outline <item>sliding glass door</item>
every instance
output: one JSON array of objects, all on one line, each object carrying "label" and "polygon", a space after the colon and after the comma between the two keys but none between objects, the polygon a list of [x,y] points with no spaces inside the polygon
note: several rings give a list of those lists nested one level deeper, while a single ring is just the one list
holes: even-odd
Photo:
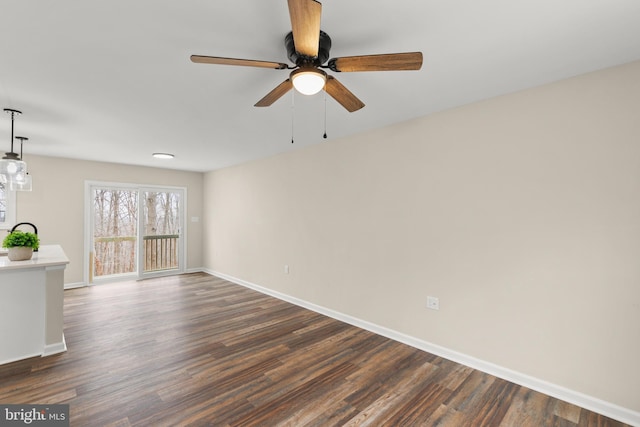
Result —
[{"label": "sliding glass door", "polygon": [[184,189],[179,188],[143,187],[119,184],[87,183],[88,217],[86,221],[88,255],[88,268],[85,275],[89,284],[128,278],[140,278],[178,273],[184,271],[184,244],[182,234],[184,219],[183,209],[184,197]]}]

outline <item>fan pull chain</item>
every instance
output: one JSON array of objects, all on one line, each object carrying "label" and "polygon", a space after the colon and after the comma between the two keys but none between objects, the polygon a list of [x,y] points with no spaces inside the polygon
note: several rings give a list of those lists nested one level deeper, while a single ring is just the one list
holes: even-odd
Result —
[{"label": "fan pull chain", "polygon": [[291,142],[293,145],[294,141],[294,129],[295,109],[295,101],[294,103],[295,97],[295,91],[292,91],[291,101],[292,99],[291,108]]},{"label": "fan pull chain", "polygon": [[324,131],[323,138],[326,139],[327,139],[327,103],[326,91],[324,94]]}]

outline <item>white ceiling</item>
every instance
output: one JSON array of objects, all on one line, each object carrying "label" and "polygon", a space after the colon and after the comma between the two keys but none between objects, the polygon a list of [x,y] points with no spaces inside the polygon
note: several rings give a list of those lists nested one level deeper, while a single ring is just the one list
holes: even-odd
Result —
[{"label": "white ceiling", "polygon": [[[361,110],[350,114],[324,93],[309,97],[287,94],[268,109],[252,106],[289,75],[285,70],[193,64],[188,57],[193,54],[287,62],[283,38],[291,30],[286,0],[173,0],[58,0],[54,1],[2,0],[0,32],[0,107],[20,109],[24,114],[15,120],[15,134],[31,138],[25,145],[25,159],[34,154],[201,171],[207,171],[322,142],[326,117],[328,138],[334,139],[468,103],[640,59],[640,0],[377,0],[323,1],[322,29],[334,40],[330,57],[413,51],[423,51],[425,63],[420,71],[333,74],[367,105]],[[10,115],[0,115],[0,152],[10,151]],[[173,161],[151,159],[152,152],[175,152]]]}]

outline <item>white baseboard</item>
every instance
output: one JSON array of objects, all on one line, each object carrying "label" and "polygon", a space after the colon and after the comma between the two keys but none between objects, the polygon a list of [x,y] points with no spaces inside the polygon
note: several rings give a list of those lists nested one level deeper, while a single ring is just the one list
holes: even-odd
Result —
[{"label": "white baseboard", "polygon": [[220,272],[204,269],[202,271],[229,281],[327,316],[433,354],[514,383],[534,390],[625,423],[633,426],[640,427],[640,413],[600,399],[497,365],[441,346],[418,339],[379,325],[302,300]]},{"label": "white baseboard", "polygon": [[0,361],[0,365],[11,363],[22,360],[30,358],[39,356],[44,357],[64,352],[67,350],[66,343],[63,335],[61,342],[53,344],[46,345],[41,353],[26,354],[22,356]]},{"label": "white baseboard", "polygon": [[41,354],[39,353],[36,353],[32,354],[26,354],[21,356],[8,359],[0,360],[0,365],[2,365],[11,363],[29,358],[41,356]]},{"label": "white baseboard", "polygon": [[67,348],[65,338],[63,334],[62,340],[61,342],[53,344],[46,345],[41,356],[44,357],[60,353],[67,351]]},{"label": "white baseboard", "polygon": [[84,282],[76,282],[74,283],[65,283],[64,285],[64,289],[71,289],[83,287],[87,286],[88,285]]}]

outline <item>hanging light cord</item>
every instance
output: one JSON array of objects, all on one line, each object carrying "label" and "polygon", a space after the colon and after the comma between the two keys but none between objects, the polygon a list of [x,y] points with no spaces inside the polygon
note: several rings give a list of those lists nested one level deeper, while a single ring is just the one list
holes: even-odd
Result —
[{"label": "hanging light cord", "polygon": [[21,161],[23,157],[23,145],[24,141],[28,141],[29,139],[29,138],[21,136],[15,136],[15,139],[19,139],[20,141],[20,157]]},{"label": "hanging light cord", "polygon": [[14,145],[14,122],[15,112],[13,111],[10,112],[11,116],[11,145],[10,152],[13,152]]},{"label": "hanging light cord", "polygon": [[22,112],[17,110],[6,108],[3,110],[11,115],[11,147],[10,152],[6,153],[5,152],[6,156],[2,158],[9,159],[16,158],[17,154],[13,152],[14,145],[14,121],[15,115],[20,115],[21,113]]}]

